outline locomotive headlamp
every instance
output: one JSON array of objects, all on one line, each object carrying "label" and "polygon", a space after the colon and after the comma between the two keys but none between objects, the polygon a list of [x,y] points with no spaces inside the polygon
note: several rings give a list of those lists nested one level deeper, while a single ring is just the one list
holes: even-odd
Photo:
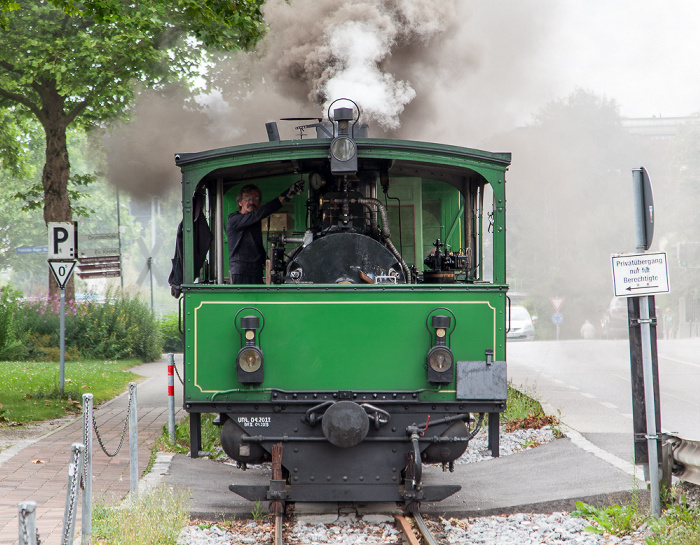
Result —
[{"label": "locomotive headlamp", "polygon": [[[332,120],[336,126],[335,137],[331,143],[330,150],[330,160],[331,172],[334,174],[348,174],[357,172],[358,168],[357,153],[357,147],[353,139],[353,127],[357,122],[352,108],[344,108],[338,108],[333,110],[334,115]],[[358,120],[359,118],[359,108],[358,110]]]},{"label": "locomotive headlamp", "polygon": [[428,382],[435,384],[446,384],[452,382],[453,378],[453,371],[454,357],[450,349],[447,345],[447,332],[450,328],[451,324],[451,317],[442,315],[433,315],[431,321],[431,325],[434,330],[434,337],[431,333],[431,338],[434,342],[427,355],[426,360],[427,378]]},{"label": "locomotive headlamp", "polygon": [[241,317],[240,325],[244,332],[243,336],[245,344],[240,350],[236,359],[237,381],[244,384],[258,384],[262,383],[264,377],[263,370],[263,363],[264,359],[262,351],[258,345],[258,338],[257,331],[260,327],[260,321],[258,316],[252,315]]},{"label": "locomotive headlamp", "polygon": [[355,144],[350,138],[344,137],[336,138],[331,145],[331,151],[332,157],[338,161],[346,162],[350,160],[355,154],[356,149]]}]

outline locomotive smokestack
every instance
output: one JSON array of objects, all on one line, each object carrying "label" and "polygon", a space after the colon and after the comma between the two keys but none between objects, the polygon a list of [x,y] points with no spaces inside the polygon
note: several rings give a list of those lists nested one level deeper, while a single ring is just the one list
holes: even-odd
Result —
[{"label": "locomotive smokestack", "polygon": [[280,141],[280,137],[277,125],[277,123],[273,121],[274,122],[269,122],[265,124],[268,136],[268,140],[271,142],[276,141]]}]

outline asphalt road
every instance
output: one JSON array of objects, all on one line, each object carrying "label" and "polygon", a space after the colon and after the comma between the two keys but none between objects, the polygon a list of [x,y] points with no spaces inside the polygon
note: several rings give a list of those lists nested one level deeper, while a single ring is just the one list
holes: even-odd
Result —
[{"label": "asphalt road", "polygon": [[[629,344],[627,340],[603,341],[544,341],[509,343],[507,355],[509,381],[533,393],[555,413],[559,412],[563,423],[577,431],[595,445],[630,463],[633,458],[632,403],[631,390]],[[691,439],[700,439],[700,366],[700,339],[658,340],[661,421],[663,431]]]}]

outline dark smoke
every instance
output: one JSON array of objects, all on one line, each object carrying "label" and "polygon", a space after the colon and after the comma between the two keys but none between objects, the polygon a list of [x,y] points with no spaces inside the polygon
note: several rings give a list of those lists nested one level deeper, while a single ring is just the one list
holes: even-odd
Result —
[{"label": "dark smoke", "polygon": [[[175,152],[196,151],[265,139],[264,122],[285,117],[323,117],[330,103],[337,98],[348,97],[359,104],[364,121],[370,123],[375,134],[385,132],[390,135],[400,127],[404,110],[418,94],[411,80],[424,84],[435,56],[424,53],[444,42],[444,36],[458,32],[464,11],[455,0],[350,0],[341,4],[328,0],[276,0],[268,3],[265,12],[270,31],[256,53],[235,55],[213,67],[208,76],[210,83],[221,91],[198,99],[199,107],[192,102],[187,92],[177,89],[141,92],[130,123],[114,127],[107,138],[110,180],[119,187],[140,198],[160,195],[178,185],[179,177],[172,158]],[[279,127],[283,138],[295,137],[294,124]],[[459,52],[456,57],[462,59],[469,56]]]}]

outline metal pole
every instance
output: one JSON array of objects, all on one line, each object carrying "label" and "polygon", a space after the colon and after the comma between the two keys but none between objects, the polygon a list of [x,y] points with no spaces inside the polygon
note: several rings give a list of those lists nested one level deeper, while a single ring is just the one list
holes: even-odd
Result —
[{"label": "metal pole", "polygon": [[[640,326],[644,387],[648,455],[652,513],[655,517],[660,517],[659,472],[657,442],[659,438],[657,433],[654,382],[652,363],[652,359],[649,304],[649,297],[638,297],[640,312]],[[633,171],[633,196],[634,204],[636,248],[639,253],[647,250],[647,242],[645,222],[645,211],[643,174],[641,169]]]},{"label": "metal pole", "polygon": [[60,292],[60,393],[63,394],[65,387],[65,289],[61,287]]},{"label": "metal pole", "polygon": [[122,254],[121,224],[120,217],[120,195],[118,187],[116,190],[117,216],[118,232],[117,230],[118,238],[119,257],[120,277],[121,290],[123,293],[124,285],[124,276]]},{"label": "metal pole", "polygon": [[170,353],[168,356],[168,416],[169,414],[168,423],[169,439],[171,444],[174,444],[175,440],[175,421],[174,398],[174,354]]},{"label": "metal pole", "polygon": [[83,442],[85,446],[84,460],[83,479],[82,514],[82,524],[81,545],[89,545],[91,541],[92,515],[92,446],[93,394],[83,394]]},{"label": "metal pole", "polygon": [[83,454],[85,446],[79,443],[74,443],[71,448],[71,458],[70,460],[66,501],[64,513],[64,521],[61,541],[61,545],[68,545],[73,543],[74,528],[77,511],[77,502],[78,488],[80,483],[83,464]]},{"label": "metal pole", "polygon": [[655,517],[659,517],[661,513],[660,504],[659,477],[659,468],[657,444],[659,438],[656,427],[656,414],[652,363],[649,303],[649,297],[639,297],[640,311],[640,321],[644,386],[646,419],[647,427],[647,444],[649,464],[649,473],[651,492],[651,501],[652,513]]},{"label": "metal pole", "polygon": [[153,274],[152,270],[153,266],[153,258],[152,256],[148,258],[148,264],[150,284],[150,293],[151,307],[151,311],[154,312],[154,303],[153,280]]},{"label": "metal pole", "polygon": [[36,502],[32,501],[25,501],[18,504],[19,516],[19,545],[36,545],[37,541],[36,518]]},{"label": "metal pole", "polygon": [[138,464],[138,429],[137,422],[138,418],[137,413],[137,392],[136,383],[131,382],[129,386],[131,400],[129,416],[129,434],[130,456],[130,489],[131,495],[134,500],[138,497],[138,481],[139,477]]}]

